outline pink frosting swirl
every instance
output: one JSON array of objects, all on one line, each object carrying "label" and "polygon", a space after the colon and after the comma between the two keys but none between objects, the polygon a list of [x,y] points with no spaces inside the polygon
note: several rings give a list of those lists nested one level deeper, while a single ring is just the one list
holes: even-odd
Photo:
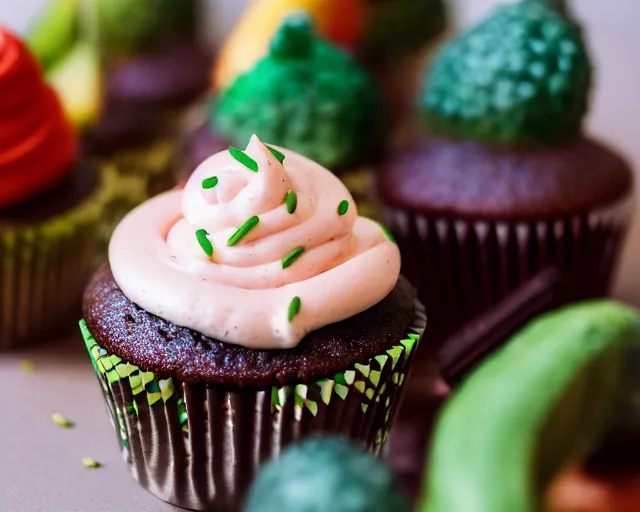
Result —
[{"label": "pink frosting swirl", "polygon": [[[172,191],[152,199],[131,212],[116,229],[110,244],[109,257],[115,280],[127,297],[149,312],[217,339],[251,348],[270,349],[294,347],[310,331],[352,316],[376,304],[392,290],[399,276],[400,256],[398,249],[377,223],[358,216],[354,201],[340,180],[324,168],[298,154],[284,150],[272,151],[254,136],[245,151],[225,151],[212,156],[195,171],[183,191]],[[285,157],[281,164],[278,151]]]}]

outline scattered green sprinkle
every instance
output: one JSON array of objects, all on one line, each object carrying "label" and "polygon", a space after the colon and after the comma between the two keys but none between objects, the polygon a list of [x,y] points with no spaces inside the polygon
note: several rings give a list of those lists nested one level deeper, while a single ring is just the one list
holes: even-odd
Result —
[{"label": "scattered green sprinkle", "polygon": [[96,468],[100,468],[101,464],[95,460],[91,458],[82,458],[82,463],[85,467],[94,469]]},{"label": "scattered green sprinkle", "polygon": [[390,230],[386,227],[381,225],[382,230],[385,236],[392,242],[397,244],[396,240],[395,239]]},{"label": "scattered green sprinkle", "polygon": [[258,225],[259,221],[259,216],[254,216],[249,219],[241,226],[238,229],[229,239],[226,246],[230,247],[235,245],[239,242],[254,228]]},{"label": "scattered green sprinkle", "polygon": [[214,177],[207,178],[202,181],[202,188],[206,189],[210,189],[215,187],[218,183],[219,181],[217,176],[212,176]]},{"label": "scattered green sprinkle", "polygon": [[301,305],[301,299],[297,296],[291,300],[288,311],[288,318],[289,322],[292,322],[293,318],[299,313]]},{"label": "scattered green sprinkle", "polygon": [[258,166],[257,162],[240,149],[233,147],[229,147],[228,151],[234,159],[238,161],[253,172],[258,172]]},{"label": "scattered green sprinkle", "polygon": [[200,229],[196,231],[196,237],[200,245],[204,252],[208,257],[212,257],[213,253],[213,246],[208,237],[208,232],[204,229]]},{"label": "scattered green sprinkle", "polygon": [[349,202],[346,200],[342,200],[344,201],[341,201],[337,209],[337,213],[341,216],[347,213],[347,212],[349,208]]},{"label": "scattered green sprinkle", "polygon": [[20,363],[20,367],[23,371],[28,372],[34,372],[35,370],[35,366],[33,362],[26,360],[25,360]]},{"label": "scattered green sprinkle", "polygon": [[273,156],[282,164],[283,164],[285,157],[285,155],[276,149],[268,145],[266,146]]},{"label": "scattered green sprinkle", "polygon": [[284,201],[286,205],[288,213],[292,214],[296,211],[297,205],[297,195],[295,191],[289,191],[286,195]]},{"label": "scattered green sprinkle", "polygon": [[297,247],[288,254],[282,261],[282,268],[285,269],[291,265],[301,256],[305,249],[302,247]]},{"label": "scattered green sprinkle", "polygon": [[58,413],[56,413],[52,415],[52,420],[54,424],[60,427],[65,428],[71,428],[75,426],[74,423],[69,420],[62,415]]}]

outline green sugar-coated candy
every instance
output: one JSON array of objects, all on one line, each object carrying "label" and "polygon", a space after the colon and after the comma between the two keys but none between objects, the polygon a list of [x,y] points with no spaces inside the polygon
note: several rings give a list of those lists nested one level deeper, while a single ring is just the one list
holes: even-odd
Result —
[{"label": "green sugar-coated candy", "polygon": [[541,1],[528,0],[500,7],[486,19],[447,44],[425,76],[424,88],[420,96],[420,106],[430,131],[442,135],[485,142],[521,145],[562,143],[578,136],[587,110],[591,79],[591,66],[580,29]]},{"label": "green sugar-coated candy", "polygon": [[567,463],[588,453],[616,419],[614,414],[628,389],[624,369],[629,348],[640,343],[640,317],[634,309],[603,300],[570,306],[536,319],[513,337],[497,352],[485,361],[466,379],[447,404],[438,421],[421,503],[417,510],[421,512],[532,512],[540,510],[544,489],[556,473]]},{"label": "green sugar-coated candy", "polygon": [[382,462],[343,439],[331,437],[313,438],[292,446],[285,450],[280,458],[266,464],[260,472],[249,493],[244,512],[407,512],[411,509],[396,487],[391,471]]},{"label": "green sugar-coated candy", "polygon": [[365,161],[381,147],[384,136],[385,117],[381,95],[376,85],[345,51],[316,36],[307,14],[295,14],[285,19],[271,42],[270,51],[253,69],[238,77],[211,105],[210,120],[213,130],[240,146],[254,134],[258,134],[261,139],[303,154],[333,171],[339,171]]}]

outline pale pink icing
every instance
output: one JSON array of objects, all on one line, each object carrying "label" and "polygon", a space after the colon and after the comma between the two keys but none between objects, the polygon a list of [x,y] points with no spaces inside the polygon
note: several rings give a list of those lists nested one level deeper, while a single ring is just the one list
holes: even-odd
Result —
[{"label": "pale pink icing", "polygon": [[[280,149],[286,156],[283,166],[254,135],[245,152],[258,163],[259,171],[254,173],[225,151],[212,156],[195,171],[184,190],[168,192],[148,201],[128,214],[115,231],[109,249],[109,258],[115,281],[129,299],[147,311],[178,325],[188,327],[213,338],[255,349],[292,348],[310,331],[360,313],[383,299],[395,286],[400,272],[400,255],[397,246],[386,237],[380,225],[358,215],[353,199],[341,181],[326,169],[299,154]],[[259,224],[236,245],[227,248],[227,242],[237,228],[254,215],[259,216]],[[194,233],[199,229],[206,229],[215,250],[211,259],[206,255]],[[282,259],[299,246],[306,250],[291,266],[283,270]],[[283,199],[291,189],[297,193],[297,210],[289,214]],[[301,302],[299,313],[289,322],[289,305],[296,295]],[[203,179],[218,176],[218,185],[211,189],[202,188]],[[339,216],[337,209],[343,199],[350,203],[347,213]]]}]

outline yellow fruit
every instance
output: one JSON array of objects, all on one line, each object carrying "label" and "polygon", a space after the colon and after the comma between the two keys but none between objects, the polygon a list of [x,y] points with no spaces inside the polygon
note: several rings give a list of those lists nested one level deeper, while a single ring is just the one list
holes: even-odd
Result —
[{"label": "yellow fruit", "polygon": [[66,114],[74,126],[80,131],[94,124],[99,117],[102,93],[99,55],[95,47],[88,43],[80,42],[74,46],[72,50],[53,67],[47,74],[47,79],[58,94]]}]

